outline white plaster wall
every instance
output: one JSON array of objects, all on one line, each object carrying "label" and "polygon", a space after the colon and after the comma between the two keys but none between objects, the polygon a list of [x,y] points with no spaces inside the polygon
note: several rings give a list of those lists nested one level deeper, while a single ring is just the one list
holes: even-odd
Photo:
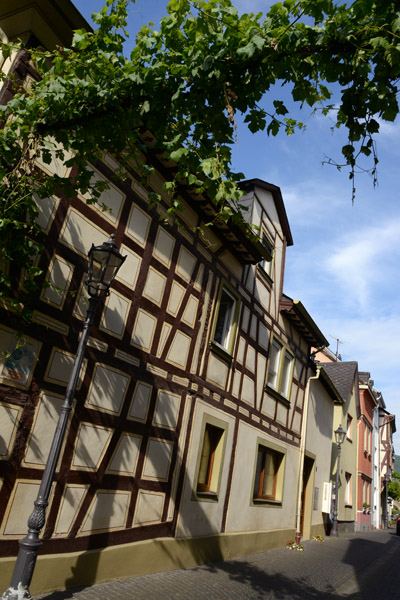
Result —
[{"label": "white plaster wall", "polygon": [[[220,532],[221,528],[231,454],[233,441],[234,419],[224,412],[207,405],[198,400],[194,417],[194,425],[190,443],[181,507],[177,529],[177,537],[198,537]],[[193,491],[196,487],[195,480],[195,473],[198,455],[201,450],[202,442],[201,438],[203,418],[205,414],[216,418],[229,425],[225,431],[226,439],[225,448],[221,468],[221,477],[218,497],[218,501],[199,501],[193,498]]]},{"label": "white plaster wall", "polygon": [[[298,470],[298,449],[290,446],[279,440],[261,432],[248,424],[241,423],[239,427],[232,486],[227,521],[226,532],[253,531],[262,531],[275,530],[281,528],[293,528],[295,524],[295,511],[297,492]],[[286,462],[285,466],[282,503],[274,505],[270,503],[252,506],[253,481],[257,443],[257,438],[262,438],[286,451]]]},{"label": "white plaster wall", "polygon": [[263,209],[267,214],[269,218],[277,231],[282,232],[278,214],[276,208],[274,199],[272,193],[266,190],[256,187],[256,199],[255,208],[256,212],[260,212],[259,206],[260,204]]},{"label": "white plaster wall", "polygon": [[[341,448],[340,470],[339,493],[339,501],[338,520],[353,521],[356,519],[357,481],[357,416],[356,399],[353,392],[347,399],[343,405],[336,405],[334,409],[334,419],[333,430],[336,430],[340,423],[346,431],[347,423],[347,415],[350,414],[353,419],[353,435],[352,440],[345,438]],[[351,473],[352,477],[352,507],[344,507],[345,485],[345,472]],[[334,477],[336,473],[336,462],[333,468]],[[337,444],[333,444],[334,451]]]},{"label": "white plaster wall", "polygon": [[318,510],[312,510],[311,525],[322,523],[323,519],[322,514],[323,482],[330,482],[330,474],[332,442],[333,414],[334,406],[333,401],[319,380],[313,380],[310,382],[309,395],[309,400],[307,424],[306,437],[306,451],[308,451],[316,456],[314,482],[314,487],[319,488],[318,505]]}]

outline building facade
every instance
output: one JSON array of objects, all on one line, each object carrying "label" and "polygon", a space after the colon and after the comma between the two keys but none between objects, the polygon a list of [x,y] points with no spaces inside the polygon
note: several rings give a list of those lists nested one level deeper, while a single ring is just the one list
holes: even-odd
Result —
[{"label": "building facade", "polygon": [[335,439],[334,431],[341,425],[346,434],[341,450],[339,473],[339,488],[336,492],[338,501],[338,521],[339,531],[352,531],[356,530],[357,514],[357,422],[360,415],[360,409],[358,383],[358,366],[356,361],[345,362],[340,361],[322,363],[324,369],[333,383],[343,402],[335,402],[332,441],[331,480],[335,483],[338,464],[338,449]]},{"label": "building facade", "polygon": [[341,405],[343,401],[338,391],[325,370],[322,366],[318,366],[315,375],[310,376],[306,391],[305,408],[307,416],[307,428],[302,439],[305,445],[305,450],[303,474],[301,520],[300,532],[302,537],[309,537],[311,532],[321,535],[329,534],[331,529],[331,505],[332,493],[331,470],[332,436],[335,403]]},{"label": "building facade", "polygon": [[373,466],[373,412],[377,404],[376,398],[373,387],[373,382],[370,378],[370,373],[359,372],[360,417],[358,420],[358,448],[357,517],[357,530],[370,530],[373,526],[372,507],[373,501],[373,474],[374,470]]},{"label": "building facade", "polygon": [[389,413],[382,405],[384,404],[382,396],[380,394],[379,429],[379,442],[380,448],[378,489],[380,497],[380,504],[381,510],[379,515],[380,519],[380,527],[384,528],[388,528],[388,522],[391,517],[391,508],[392,504],[388,494],[388,484],[392,479],[392,474],[394,470],[394,454],[393,435],[396,430],[395,415]]},{"label": "building facade", "polygon": [[[315,453],[310,440],[305,460],[301,445],[305,419],[305,394],[309,375],[316,372],[310,358],[311,349],[328,343],[302,305],[282,295],[286,249],[293,243],[280,188],[257,179],[242,183],[250,222],[260,227],[260,241],[254,241],[243,228],[216,220],[212,229],[201,226],[214,218],[214,210],[206,197],[193,195],[182,186],[179,197],[185,209],[176,223],[168,217],[169,198],[162,188],[169,164],[154,157],[155,172],[143,186],[133,164],[127,166],[124,182],[114,176],[119,165],[107,154],[92,167],[93,177],[109,184],[97,204],[88,205],[84,196],[36,199],[44,251],[37,263],[52,284],[41,292],[22,345],[16,346],[18,324],[10,306],[1,306],[0,346],[6,354],[0,373],[0,490],[1,586],[7,588],[18,548],[18,540],[24,537],[53,436],[87,309],[85,284],[88,251],[92,243],[101,245],[112,233],[122,254],[127,257],[104,304],[96,314],[52,490],[41,550],[32,584],[33,593],[202,563],[277,547],[295,538],[301,467],[314,479]],[[23,32],[29,43],[52,47],[72,24],[83,25],[68,1],[53,2],[45,19],[46,1],[28,2],[19,1],[12,11],[2,8],[0,25],[9,40],[19,35],[18,24],[33,27]],[[2,66],[21,80],[37,77],[27,55],[24,51]],[[75,176],[54,155],[50,165],[38,158],[37,167],[45,175]],[[305,536],[321,531],[322,521],[306,517]],[[149,209],[149,192],[161,193],[163,199],[157,209]],[[13,90],[5,85],[0,101],[7,102]],[[322,497],[314,499],[312,509],[321,512]],[[142,140],[151,145],[151,132],[146,131]],[[58,24],[50,36],[52,19]]]},{"label": "building facade", "polygon": [[[126,164],[124,181],[115,176],[120,165],[108,154],[91,166],[93,178],[108,185],[97,204],[87,204],[85,196],[36,198],[43,251],[37,262],[50,286],[43,289],[35,302],[33,320],[25,330],[23,343],[17,344],[18,323],[11,307],[4,302],[0,308],[0,348],[4,356],[0,368],[0,586],[8,588],[20,538],[24,537],[53,437],[88,306],[85,284],[88,250],[113,236],[125,260],[107,299],[96,315],[51,493],[41,549],[31,589],[33,594],[245,555],[328,532],[331,491],[336,458],[332,435],[340,423],[347,429],[340,470],[339,527],[353,530],[357,519],[357,421],[360,417],[357,363],[315,364],[311,350],[329,344],[300,301],[283,294],[286,251],[293,242],[280,188],[257,178],[242,183],[247,220],[259,228],[259,239],[255,241],[250,229],[217,220],[210,200],[182,186],[178,191],[184,209],[176,221],[169,217],[170,198],[162,186],[173,164],[153,155],[154,172],[144,185],[133,163]],[[0,23],[2,39],[23,38],[27,46],[68,46],[74,28],[89,27],[69,0],[16,0],[12,7],[0,6]],[[380,410],[364,421],[379,431],[379,441],[372,435],[372,453],[378,443],[382,469],[389,464],[388,438],[393,432],[393,422]],[[2,62],[2,71],[27,85],[38,77],[25,50]],[[45,176],[75,177],[74,167],[66,168],[53,151],[50,165],[38,156],[37,169]],[[13,87],[7,81],[0,90],[0,104],[12,99]],[[154,191],[163,197],[157,208],[150,208],[149,196]],[[151,131],[143,131],[143,144],[153,145]]]}]

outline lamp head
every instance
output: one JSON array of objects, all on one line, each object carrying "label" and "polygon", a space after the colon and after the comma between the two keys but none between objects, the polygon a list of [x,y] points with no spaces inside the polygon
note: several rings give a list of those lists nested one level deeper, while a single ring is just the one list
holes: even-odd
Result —
[{"label": "lamp head", "polygon": [[335,429],[335,440],[337,445],[340,446],[341,446],[344,441],[346,433],[343,429],[341,425],[341,423],[336,431]]},{"label": "lamp head", "polygon": [[127,256],[122,256],[115,245],[114,241],[115,235],[112,234],[109,240],[98,246],[92,246],[88,254],[89,262],[87,278],[85,282],[87,286],[90,297],[97,297],[101,292],[105,292],[105,295],[109,295],[109,289],[116,276],[119,269],[125,260]]}]

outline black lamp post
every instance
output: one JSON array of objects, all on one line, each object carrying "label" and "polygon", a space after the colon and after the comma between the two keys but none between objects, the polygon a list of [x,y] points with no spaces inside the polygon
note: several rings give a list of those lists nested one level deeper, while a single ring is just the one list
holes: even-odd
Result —
[{"label": "black lamp post", "polygon": [[36,562],[38,550],[42,543],[39,538],[39,534],[45,523],[45,515],[48,504],[53,479],[63,442],[75,392],[91,327],[93,322],[97,306],[100,300],[109,294],[109,288],[125,258],[118,251],[114,243],[114,234],[110,239],[99,246],[92,246],[88,254],[89,259],[88,276],[85,282],[90,296],[87,314],[71,373],[69,379],[61,411],[52,443],[47,460],[33,511],[28,520],[28,535],[19,542],[20,547],[10,586],[2,596],[2,600],[27,600],[31,599],[29,588]]},{"label": "black lamp post", "polygon": [[337,430],[335,430],[335,440],[338,448],[337,457],[336,485],[335,488],[335,498],[333,516],[333,524],[331,534],[332,536],[337,537],[338,535],[338,502],[339,482],[340,464],[341,450],[341,446],[344,441],[346,433],[345,432],[340,424]]}]

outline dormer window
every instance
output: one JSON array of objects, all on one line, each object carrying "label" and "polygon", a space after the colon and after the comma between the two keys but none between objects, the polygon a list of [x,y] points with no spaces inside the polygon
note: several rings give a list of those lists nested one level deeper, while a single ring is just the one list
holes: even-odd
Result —
[{"label": "dormer window", "polygon": [[239,306],[239,299],[226,285],[222,285],[218,297],[212,335],[212,345],[217,348],[232,356],[236,332]]},{"label": "dormer window", "polygon": [[259,266],[262,270],[262,274],[265,274],[272,279],[273,269],[273,254],[274,248],[272,243],[269,237],[264,230],[262,233],[261,243],[266,252],[268,256],[272,258],[268,260],[265,256],[259,263]]}]

